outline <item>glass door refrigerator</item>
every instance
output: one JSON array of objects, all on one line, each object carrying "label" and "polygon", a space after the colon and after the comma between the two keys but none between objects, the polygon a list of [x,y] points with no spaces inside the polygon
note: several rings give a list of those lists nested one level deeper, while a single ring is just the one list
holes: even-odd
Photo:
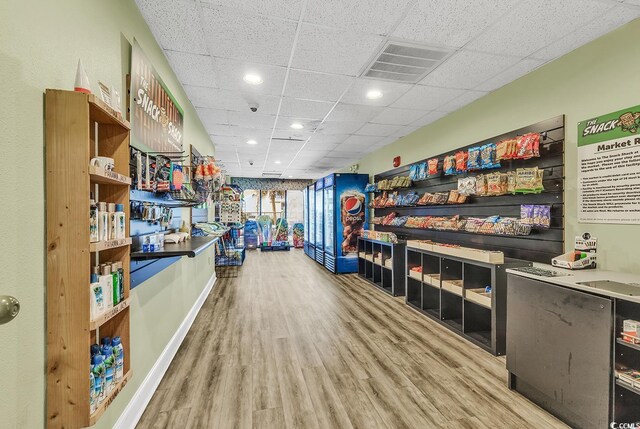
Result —
[{"label": "glass door refrigerator", "polygon": [[323,193],[324,183],[324,179],[320,179],[315,184],[315,260],[322,265],[324,262],[324,233],[323,224],[324,202]]},{"label": "glass door refrigerator", "polygon": [[365,174],[333,174],[324,178],[324,225],[325,229],[324,256],[324,265],[330,271],[336,273],[346,273],[357,272],[358,267],[357,240],[368,227],[368,196],[364,190],[370,178]]},{"label": "glass door refrigerator", "polygon": [[308,221],[309,225],[308,240],[308,252],[307,254],[310,258],[315,260],[315,195],[315,186],[312,184],[307,187],[308,199]]},{"label": "glass door refrigerator", "polygon": [[308,229],[309,225],[308,218],[309,213],[308,206],[308,187],[303,188],[303,226],[304,230],[303,234],[304,242],[303,248],[305,254],[309,255],[308,248]]}]

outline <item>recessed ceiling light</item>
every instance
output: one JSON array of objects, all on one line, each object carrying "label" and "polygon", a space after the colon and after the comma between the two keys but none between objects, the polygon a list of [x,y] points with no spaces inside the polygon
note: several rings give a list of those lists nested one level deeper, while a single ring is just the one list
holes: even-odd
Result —
[{"label": "recessed ceiling light", "polygon": [[288,178],[292,178],[294,176],[289,175]]},{"label": "recessed ceiling light", "polygon": [[256,145],[257,143],[257,141],[255,140],[250,139],[252,140],[248,140],[246,143],[250,145]]},{"label": "recessed ceiling light", "polygon": [[373,100],[381,98],[383,95],[383,93],[381,91],[377,90],[371,90],[367,92],[366,97],[369,99]]},{"label": "recessed ceiling light", "polygon": [[243,80],[247,83],[253,85],[258,85],[263,83],[263,80],[260,75],[254,74],[249,73],[244,75]]},{"label": "recessed ceiling light", "polygon": [[276,159],[275,164],[281,164],[281,161],[277,160]]},{"label": "recessed ceiling light", "polygon": [[298,130],[301,129],[305,128],[304,127],[301,123],[292,123],[290,126],[290,128]]}]

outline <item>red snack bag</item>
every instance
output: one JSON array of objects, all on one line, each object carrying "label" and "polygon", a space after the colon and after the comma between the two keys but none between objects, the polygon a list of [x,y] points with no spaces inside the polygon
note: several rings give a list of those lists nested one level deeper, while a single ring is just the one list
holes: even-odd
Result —
[{"label": "red snack bag", "polygon": [[439,174],[438,173],[438,162],[439,162],[438,158],[432,158],[434,159],[430,159],[427,161],[428,165],[428,175],[430,176]]},{"label": "red snack bag", "polygon": [[462,173],[466,171],[467,169],[468,152],[466,151],[459,151],[455,154],[456,168],[457,173]]},{"label": "red snack bag", "polygon": [[523,159],[528,159],[534,157],[539,157],[539,151],[540,135],[537,133],[529,133],[518,137],[517,142],[517,150],[514,158]]}]

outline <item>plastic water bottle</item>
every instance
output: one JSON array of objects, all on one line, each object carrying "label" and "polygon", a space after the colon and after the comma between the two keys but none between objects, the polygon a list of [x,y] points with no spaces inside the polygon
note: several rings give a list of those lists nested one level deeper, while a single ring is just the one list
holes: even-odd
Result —
[{"label": "plastic water bottle", "polygon": [[104,381],[104,386],[105,394],[109,394],[113,389],[115,385],[114,379],[115,367],[115,359],[113,353],[113,348],[109,345],[104,347],[102,351],[102,355],[104,359],[105,372]]},{"label": "plastic water bottle", "polygon": [[95,389],[95,377],[92,370],[91,372],[90,370],[90,413],[92,414],[96,411],[97,407],[97,399]]},{"label": "plastic water bottle", "polygon": [[113,353],[115,360],[115,377],[114,379],[116,383],[122,381],[124,374],[124,350],[121,341],[120,337],[114,337],[112,341]]},{"label": "plastic water bottle", "polygon": [[93,357],[92,364],[92,370],[94,377],[95,394],[96,402],[96,406],[103,401],[105,397],[104,384],[104,378],[106,369],[104,363],[104,357],[99,354]]}]

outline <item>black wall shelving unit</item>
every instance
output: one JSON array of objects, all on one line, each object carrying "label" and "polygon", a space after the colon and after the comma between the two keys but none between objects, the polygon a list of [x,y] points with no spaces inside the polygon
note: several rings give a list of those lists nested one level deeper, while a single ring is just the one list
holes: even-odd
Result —
[{"label": "black wall shelving unit", "polygon": [[[394,296],[405,296],[405,243],[401,242],[396,244],[359,237],[358,240],[358,275],[382,290]],[[374,260],[373,256],[382,253],[382,260]]]},{"label": "black wall shelving unit", "polygon": [[[615,369],[623,367],[640,371],[640,345],[630,344],[621,340],[621,336],[623,321],[627,319],[636,320],[640,320],[640,303],[616,299],[615,302],[615,309],[614,356]],[[619,422],[636,422],[640,421],[640,385],[637,383],[633,386],[621,380],[614,378],[614,385],[612,386],[613,396],[613,412],[612,421]]]},{"label": "black wall shelving unit", "polygon": [[[531,262],[507,259],[501,264],[486,263],[406,246],[406,304],[436,321],[480,347],[498,356],[506,353],[506,269],[527,266],[532,266]],[[479,294],[479,290],[484,288],[491,285],[492,291],[487,303],[487,298]],[[422,267],[422,274],[418,274],[410,272],[412,267]]]},{"label": "black wall shelving unit", "polygon": [[[503,172],[525,167],[538,167],[544,170],[543,184],[545,189],[541,194],[470,197],[466,204],[378,208],[374,209],[375,217],[384,216],[392,212],[397,212],[399,216],[436,216],[487,217],[493,215],[520,217],[520,205],[525,204],[551,205],[551,227],[546,230],[534,230],[527,236],[488,235],[458,231],[440,231],[393,226],[375,225],[376,230],[395,233],[399,239],[423,239],[481,249],[502,251],[506,257],[548,263],[554,257],[564,252],[564,114],[563,115],[444,153],[437,156],[440,160],[439,171],[442,171],[442,161],[445,156],[468,148],[502,140],[533,132],[542,134],[540,146],[540,157],[526,160],[503,160],[499,169],[481,170],[453,176],[436,176],[415,182],[413,187],[398,189],[398,193],[417,192],[441,192],[456,189],[458,177],[470,176],[498,171]],[[410,167],[418,162],[374,175],[375,182],[397,176],[408,176]]]}]

